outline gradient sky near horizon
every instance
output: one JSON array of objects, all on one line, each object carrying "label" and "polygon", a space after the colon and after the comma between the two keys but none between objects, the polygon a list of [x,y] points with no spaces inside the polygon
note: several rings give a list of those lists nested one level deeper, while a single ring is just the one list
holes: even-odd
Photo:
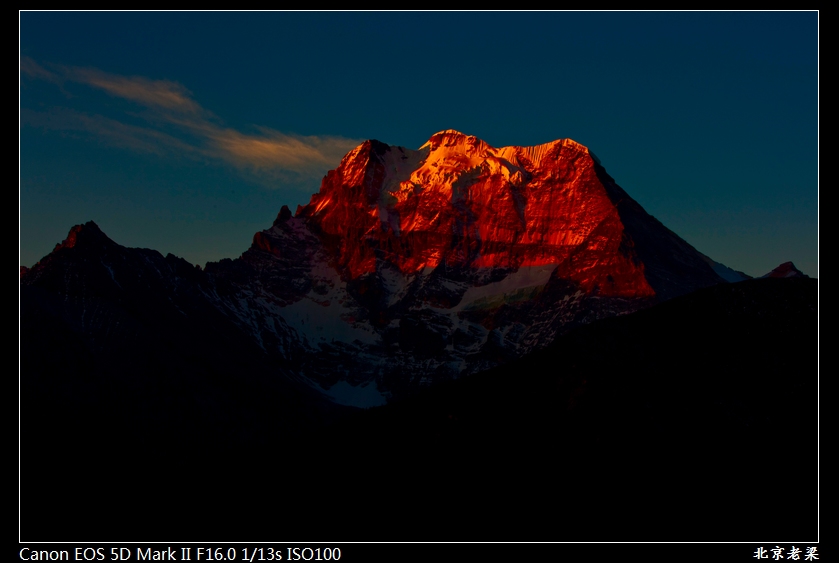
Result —
[{"label": "gradient sky near horizon", "polygon": [[497,146],[538,144],[569,137],[589,147],[619,184],[650,213],[700,251],[730,267],[758,277],[787,260],[812,277],[818,276],[818,12],[783,12],[20,12],[20,265],[32,266],[62,240],[73,225],[93,220],[117,243],[175,254],[195,263],[237,257],[249,247],[254,233],[270,227],[282,205],[305,204],[346,152],[368,138],[416,149],[437,131],[454,128]]}]

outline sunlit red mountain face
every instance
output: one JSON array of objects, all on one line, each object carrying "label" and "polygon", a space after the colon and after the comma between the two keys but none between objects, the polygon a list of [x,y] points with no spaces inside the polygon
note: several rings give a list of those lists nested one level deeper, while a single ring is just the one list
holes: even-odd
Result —
[{"label": "sunlit red mountain face", "polygon": [[[635,249],[635,238],[645,238],[642,232],[630,234],[625,215],[643,211],[612,180],[587,148],[565,138],[538,146],[493,148],[476,137],[449,130],[434,134],[419,150],[392,147],[376,141],[367,141],[348,154],[337,169],[329,173],[309,204],[298,209],[295,215],[317,229],[321,239],[328,244],[342,273],[352,279],[377,270],[377,264],[388,263],[407,276],[444,263],[453,267],[518,269],[522,267],[557,266],[555,276],[571,280],[587,293],[629,297],[650,297],[668,290],[654,287],[656,275],[645,274],[645,264]],[[707,258],[694,258],[692,276],[709,279]],[[665,229],[660,229],[664,245],[676,237]]]},{"label": "sunlit red mountain face", "polygon": [[[368,140],[346,155],[337,169],[329,172],[308,205],[299,207],[294,215],[284,206],[272,227],[255,235],[252,246],[239,259],[208,263],[204,271],[192,274],[201,306],[213,309],[276,362],[278,372],[308,383],[336,402],[357,405],[380,404],[412,389],[489,368],[551,343],[558,334],[595,319],[628,313],[680,294],[742,277],[695,250],[645,211],[619,187],[587,148],[567,138],[531,147],[492,147],[475,137],[449,130],[435,134],[417,151]],[[130,262],[132,277],[140,266],[136,257],[116,257],[122,247],[112,242],[103,254],[82,242],[107,239],[91,224],[75,228],[63,245],[21,277],[24,285],[49,278],[47,270],[67,267],[83,276],[102,276],[101,284],[119,293],[121,272]],[[183,276],[158,264],[148,275],[177,277],[167,282],[173,288],[185,282]],[[104,268],[87,271],[73,257],[93,253]],[[79,284],[66,292],[78,291],[93,284]],[[68,277],[56,272],[53,281]],[[101,293],[81,299],[100,299]]]},{"label": "sunlit red mountain face", "polygon": [[562,265],[562,277],[575,281],[584,292],[627,297],[648,297],[656,294],[644,276],[644,266],[636,254],[615,205],[595,170],[596,163],[587,149],[568,138],[533,147],[504,147],[497,150],[475,137],[451,131],[437,133],[417,151],[387,145],[368,140],[345,157],[338,169],[330,172],[308,206],[299,208],[296,215],[313,222],[331,243],[339,266],[351,279],[376,270],[377,258],[395,266],[404,274],[413,274],[445,263],[453,267],[517,269],[523,267]]}]

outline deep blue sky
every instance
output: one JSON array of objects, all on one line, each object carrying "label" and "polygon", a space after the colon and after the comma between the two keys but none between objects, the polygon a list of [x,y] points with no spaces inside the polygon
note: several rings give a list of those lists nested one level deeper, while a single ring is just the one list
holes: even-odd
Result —
[{"label": "deep blue sky", "polygon": [[648,211],[700,251],[733,268],[758,276],[789,259],[810,276],[818,275],[818,12],[471,12],[449,13],[375,12],[310,13],[306,12],[21,12],[20,17],[20,263],[30,267],[62,240],[73,225],[93,219],[117,243],[171,252],[197,264],[242,254],[255,232],[269,227],[283,203],[294,209],[319,189],[320,179],[354,145],[367,138],[416,149],[435,132],[452,127],[496,146],[537,144],[569,137],[591,148],[618,183]]}]

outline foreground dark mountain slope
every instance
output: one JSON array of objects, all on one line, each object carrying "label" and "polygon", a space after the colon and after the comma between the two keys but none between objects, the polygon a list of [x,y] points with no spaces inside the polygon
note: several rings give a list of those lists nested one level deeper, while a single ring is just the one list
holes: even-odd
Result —
[{"label": "foreground dark mountain slope", "polygon": [[[143,447],[115,456],[116,444],[90,452],[84,435],[66,446],[56,467],[55,452],[31,447],[21,460],[29,483],[22,525],[24,537],[63,539],[110,537],[147,539],[175,534],[198,540],[280,538],[317,541],[413,540],[759,541],[766,538],[800,541],[816,540],[818,363],[817,280],[794,278],[757,280],[711,287],[627,316],[602,320],[571,332],[546,349],[494,370],[436,387],[416,397],[364,412],[297,440],[278,438],[259,447],[222,441],[195,449]],[[140,507],[163,507],[150,518]]]}]

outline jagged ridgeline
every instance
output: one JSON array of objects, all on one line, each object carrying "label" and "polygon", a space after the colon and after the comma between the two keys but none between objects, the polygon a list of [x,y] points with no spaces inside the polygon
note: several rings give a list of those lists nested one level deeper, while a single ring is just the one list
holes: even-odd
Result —
[{"label": "jagged ridgeline", "polygon": [[[698,288],[746,278],[704,256],[644,211],[611,177],[587,148],[567,138],[532,147],[492,147],[477,138],[450,130],[435,134],[418,151],[367,140],[345,156],[338,168],[329,172],[309,204],[292,213],[284,206],[272,227],[256,234],[251,247],[236,259],[207,264],[203,272],[152,251],[122,248],[109,240],[93,223],[73,228],[67,240],[21,278],[24,286],[43,287],[49,278],[53,295],[71,296],[62,315],[72,320],[74,335],[103,342],[102,331],[124,331],[129,320],[106,328],[91,312],[103,307],[114,312],[137,296],[125,288],[158,286],[147,298],[175,311],[208,317],[254,349],[276,375],[302,382],[331,402],[370,407],[430,385],[487,369],[547,345],[563,332],[596,319],[628,313]],[[91,278],[86,283],[55,271],[58,267]],[[84,268],[74,256],[89,256]]]}]

